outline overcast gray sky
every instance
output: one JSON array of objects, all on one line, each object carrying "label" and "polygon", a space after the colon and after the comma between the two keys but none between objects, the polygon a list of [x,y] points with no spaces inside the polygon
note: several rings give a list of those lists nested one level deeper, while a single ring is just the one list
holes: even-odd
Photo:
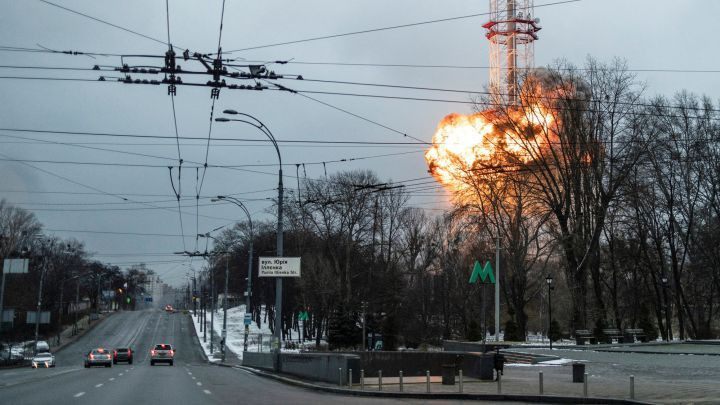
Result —
[{"label": "overcast gray sky", "polygon": [[[199,217],[195,215],[196,165],[205,161],[206,143],[201,140],[181,140],[180,155],[185,160],[181,188],[185,247],[167,165],[177,165],[177,146],[174,140],[8,131],[12,129],[175,136],[171,103],[166,86],[134,85],[105,82],[19,80],[7,77],[98,78],[120,76],[113,72],[13,69],[6,66],[67,67],[120,66],[120,57],[79,55],[0,51],[0,163],[0,197],[34,212],[50,234],[82,240],[98,259],[123,266],[145,261],[168,283],[181,284],[190,266],[200,269],[202,260],[183,261],[172,252],[196,249],[195,235],[244,218],[236,206],[210,203],[210,196],[230,193],[244,200],[256,220],[272,218],[268,210],[277,185],[277,155],[258,130],[240,124],[214,123],[211,138],[226,138],[210,142],[208,165],[268,165],[240,169],[208,168],[201,192]],[[682,89],[719,99],[720,65],[716,42],[720,0],[589,0],[545,6],[553,1],[535,1],[542,28],[535,50],[535,66],[543,66],[561,57],[580,65],[589,54],[607,63],[614,57],[624,58],[647,85],[646,95],[670,95]],[[399,29],[237,52],[226,56],[249,61],[291,60],[296,63],[269,65],[278,73],[314,79],[481,91],[487,84],[488,46],[482,25],[488,17],[481,16]],[[309,94],[316,99],[381,124],[373,124],[304,97],[280,91],[224,90],[215,104],[215,114],[229,108],[252,114],[264,122],[279,140],[414,142],[402,133],[429,142],[439,120],[451,112],[471,113],[471,105],[460,103],[416,101]],[[224,51],[315,37],[488,12],[488,1],[449,0],[284,1],[273,2],[226,0],[221,44]],[[0,0],[0,46],[102,53],[163,55],[167,46],[36,0]],[[280,143],[286,173],[285,187],[296,188],[295,163],[305,163],[299,175],[314,178],[324,177],[323,162],[365,157],[361,160],[325,164],[328,173],[365,167],[376,171],[381,179],[397,181],[426,178],[415,183],[433,185],[422,156],[423,145],[344,145]],[[161,0],[52,0],[57,4],[162,41],[167,40],[166,3]],[[170,41],[181,51],[209,53],[217,51],[222,0],[171,0],[169,5]],[[211,101],[209,88],[180,86],[175,101],[179,136],[204,138],[208,136]],[[283,80],[277,83],[297,89],[469,101],[469,95]],[[448,207],[447,196],[437,187],[415,190],[410,204],[437,213]],[[307,62],[475,66],[479,68],[427,68],[320,65]],[[126,58],[128,64],[161,66],[162,59]],[[178,60],[185,69],[200,70],[199,63]],[[234,142],[230,138],[258,139],[258,142]],[[92,233],[86,231],[130,233],[135,235]],[[185,76],[184,81],[198,81],[199,77]],[[144,232],[169,236],[138,236]],[[40,161],[76,162],[61,164]]]}]

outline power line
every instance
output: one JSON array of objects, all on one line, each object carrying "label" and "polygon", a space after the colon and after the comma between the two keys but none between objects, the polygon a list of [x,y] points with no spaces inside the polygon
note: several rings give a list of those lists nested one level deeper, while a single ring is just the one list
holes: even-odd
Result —
[{"label": "power line", "polygon": [[109,22],[89,15],[54,3],[46,0],[38,0],[43,3],[62,9],[71,13],[76,14],[81,16],[95,21],[124,31],[133,34],[150,40],[164,45],[168,45],[163,41],[149,36]]},{"label": "power line", "polygon": [[[280,46],[285,45],[302,43],[343,37],[392,30],[413,27],[430,24],[454,21],[463,19],[467,19],[490,15],[492,13],[486,12],[478,13],[460,16],[418,22],[370,29],[336,34],[313,37],[298,40],[281,42],[255,46],[226,51],[226,53],[230,53]],[[582,0],[566,0],[545,4],[535,5],[535,8],[578,2]]]}]

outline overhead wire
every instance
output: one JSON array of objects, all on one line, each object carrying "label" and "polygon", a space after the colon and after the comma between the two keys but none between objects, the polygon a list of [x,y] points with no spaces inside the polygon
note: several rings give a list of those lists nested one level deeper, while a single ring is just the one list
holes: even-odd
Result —
[{"label": "overhead wire", "polygon": [[38,0],[41,2],[81,16],[95,21],[124,31],[133,34],[150,40],[161,44],[166,45],[164,41],[160,40],[130,29],[126,28],[92,16],[46,0]]},{"label": "overhead wire", "polygon": [[[236,49],[229,51],[225,51],[225,53],[230,53],[281,46],[286,45],[310,42],[356,35],[407,28],[430,24],[440,23],[491,15],[491,12],[485,12],[445,18],[398,25],[361,30],[357,31],[313,37],[297,40],[280,42]],[[558,5],[578,2],[582,0],[566,0],[536,5],[533,7],[538,8]]]}]

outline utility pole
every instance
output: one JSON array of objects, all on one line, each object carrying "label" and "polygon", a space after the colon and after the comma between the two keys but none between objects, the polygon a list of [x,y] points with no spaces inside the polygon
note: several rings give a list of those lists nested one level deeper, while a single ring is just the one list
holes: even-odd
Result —
[{"label": "utility pole", "polygon": [[366,316],[367,308],[368,304],[366,300],[361,302],[362,316],[362,343],[363,351],[367,351],[366,338],[367,335],[366,330]]},{"label": "utility pole", "polygon": [[215,290],[214,275],[214,271],[210,268],[211,290],[210,294],[211,306],[211,316],[210,325],[211,329],[210,334],[210,353],[212,354],[214,350],[214,324],[215,302]]},{"label": "utility pole", "polygon": [[222,342],[222,348],[221,346],[222,354],[222,362],[224,362],[226,357],[226,352],[227,344],[226,340],[227,336],[227,317],[228,295],[228,290],[229,268],[229,253],[226,253],[225,283],[224,289],[223,310],[224,314],[223,315]]},{"label": "utility pole", "polygon": [[495,260],[496,264],[495,294],[495,341],[499,343],[500,323],[500,244],[499,225],[498,227],[498,235],[496,235],[496,256]]},{"label": "utility pole", "polygon": [[76,286],[76,290],[75,311],[75,319],[73,331],[73,335],[76,335],[78,332],[78,325],[79,303],[79,295],[80,283],[80,279],[78,278]]}]

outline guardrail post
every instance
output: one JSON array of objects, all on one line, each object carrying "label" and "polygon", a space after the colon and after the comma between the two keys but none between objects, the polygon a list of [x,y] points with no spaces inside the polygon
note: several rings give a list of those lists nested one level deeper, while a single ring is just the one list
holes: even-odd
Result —
[{"label": "guardrail post", "polygon": [[364,376],[364,369],[361,369],[360,372],[360,389],[363,390],[364,390],[364,383],[365,385]]},{"label": "guardrail post", "polygon": [[462,393],[463,393],[463,371],[461,368],[459,371],[459,392]]},{"label": "guardrail post", "polygon": [[381,391],[382,391],[382,384],[383,386],[382,379],[382,370],[379,370],[378,373],[378,390]]},{"label": "guardrail post", "polygon": [[584,397],[587,397],[588,395],[588,373],[584,373],[584,380],[583,393]]},{"label": "guardrail post", "polygon": [[351,390],[353,387],[353,371],[354,370],[350,369],[349,370],[348,386]]},{"label": "guardrail post", "polygon": [[403,383],[403,372],[401,369],[399,372],[399,388],[400,392],[403,392],[404,388]]},{"label": "guardrail post", "polygon": [[500,372],[498,370],[497,377],[497,393],[500,394],[502,393],[502,384],[501,380],[502,380]]},{"label": "guardrail post", "polygon": [[630,375],[630,399],[635,399],[635,388],[634,379],[634,375]]},{"label": "guardrail post", "polygon": [[543,372],[541,371],[539,371],[539,395],[543,395],[544,394],[543,379]]},{"label": "guardrail post", "polygon": [[428,370],[426,370],[426,389],[427,393],[429,393],[431,392],[431,388],[430,383],[431,385],[430,378],[430,371]]}]

